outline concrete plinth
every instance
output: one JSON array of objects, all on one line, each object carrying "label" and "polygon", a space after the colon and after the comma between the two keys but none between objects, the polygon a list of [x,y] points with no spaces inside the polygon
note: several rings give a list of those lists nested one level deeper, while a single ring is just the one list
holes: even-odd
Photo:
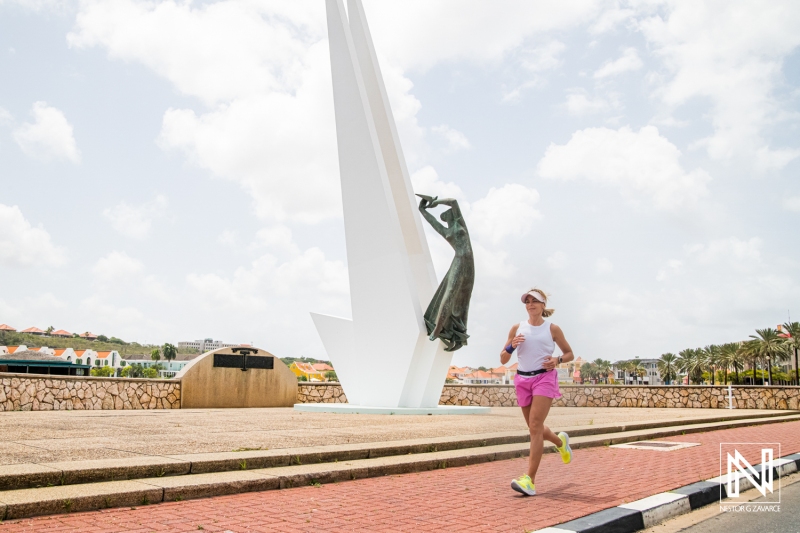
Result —
[{"label": "concrete plinth", "polygon": [[441,405],[430,408],[417,407],[417,408],[360,406],[348,404],[322,403],[303,403],[294,405],[294,409],[298,411],[320,413],[355,414],[375,414],[398,415],[455,415],[478,414],[491,414],[491,408],[480,406],[455,406]]}]

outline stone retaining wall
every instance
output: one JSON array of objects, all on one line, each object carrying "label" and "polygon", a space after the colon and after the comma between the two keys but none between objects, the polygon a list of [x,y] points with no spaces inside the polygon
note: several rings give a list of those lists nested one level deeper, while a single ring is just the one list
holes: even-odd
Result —
[{"label": "stone retaining wall", "polygon": [[[0,411],[29,410],[118,409],[172,409],[181,407],[181,382],[177,380],[156,380],[120,378],[35,376],[28,374],[0,374]],[[561,385],[562,398],[555,401],[554,406],[597,407],[670,407],[727,408],[727,387],[719,386],[645,386]],[[512,385],[445,385],[439,402],[445,405],[516,406],[516,396]],[[734,386],[733,391],[734,405],[739,408],[779,409],[800,410],[800,387]],[[339,383],[314,383],[300,382],[298,386],[297,403],[347,403],[346,397]]]},{"label": "stone retaining wall", "polygon": [[0,411],[86,410],[159,409],[171,409],[180,408],[181,383],[177,380],[163,380],[87,377],[55,376],[35,376],[28,374],[8,374],[0,374]]},{"label": "stone retaining wall", "polygon": [[[554,402],[554,406],[593,407],[664,407],[727,408],[728,388],[723,386],[649,386],[561,385],[562,397]],[[501,407],[506,406],[517,406],[516,397],[513,385],[445,385],[440,400],[441,405],[473,405]],[[779,409],[800,410],[800,387],[733,386],[733,404],[738,408]],[[347,403],[340,385],[336,383],[302,383],[298,386],[298,403]]]}]

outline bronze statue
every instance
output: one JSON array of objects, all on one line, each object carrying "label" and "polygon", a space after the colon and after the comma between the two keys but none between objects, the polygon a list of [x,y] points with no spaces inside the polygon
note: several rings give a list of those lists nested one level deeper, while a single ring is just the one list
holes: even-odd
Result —
[{"label": "bronze statue", "polygon": [[[419,208],[422,215],[431,225],[455,249],[455,255],[448,271],[438,288],[424,315],[427,331],[431,340],[441,339],[446,346],[445,350],[452,352],[467,344],[467,324],[469,303],[474,283],[474,258],[468,231],[457,201],[449,198],[443,199],[417,194],[422,199]],[[441,220],[446,223],[446,227],[441,224],[427,210],[440,205],[446,205],[451,207],[440,215]]]}]

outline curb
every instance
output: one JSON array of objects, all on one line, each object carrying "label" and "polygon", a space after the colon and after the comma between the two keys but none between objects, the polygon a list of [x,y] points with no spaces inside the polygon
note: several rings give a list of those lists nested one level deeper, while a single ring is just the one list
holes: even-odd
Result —
[{"label": "curb", "polygon": [[[696,482],[685,486],[591,514],[571,521],[537,530],[530,533],[631,533],[657,525],[663,521],[692,511],[701,507],[727,499],[727,474],[704,481]],[[773,460],[772,479],[784,477],[800,470],[800,452]],[[741,492],[755,487],[748,478],[736,472]],[[761,483],[761,464],[753,467],[758,473],[757,482]]]}]

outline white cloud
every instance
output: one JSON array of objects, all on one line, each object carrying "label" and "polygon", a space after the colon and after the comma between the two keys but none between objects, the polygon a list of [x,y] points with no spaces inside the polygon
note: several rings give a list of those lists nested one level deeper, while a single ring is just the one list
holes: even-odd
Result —
[{"label": "white cloud", "polygon": [[46,102],[40,101],[34,103],[32,111],[34,123],[24,123],[13,131],[13,137],[24,153],[28,156],[46,161],[53,159],[65,159],[74,163],[79,163],[81,158],[73,134],[73,128],[66,118],[62,111],[54,107],[48,106]]},{"label": "white cloud", "polygon": [[454,198],[459,201],[460,206],[467,204],[465,195],[459,186],[452,182],[445,182],[439,179],[438,172],[431,166],[426,166],[410,174],[410,178],[415,193],[442,198]]},{"label": "white cloud", "polygon": [[567,95],[565,105],[567,110],[570,115],[577,116],[603,112],[610,110],[612,106],[607,100],[599,97],[595,98],[590,98],[584,89],[569,89]]},{"label": "white cloud", "polygon": [[108,254],[97,261],[92,269],[97,281],[110,284],[126,281],[138,276],[143,273],[144,265],[137,259],[129,257],[125,252],[113,251]]},{"label": "white cloud", "polygon": [[595,269],[598,274],[602,275],[611,273],[614,269],[613,263],[607,258],[598,258],[595,263]]},{"label": "white cloud", "polygon": [[538,173],[545,178],[568,180],[583,179],[617,187],[630,200],[635,202],[644,197],[659,209],[674,210],[693,205],[707,194],[706,183],[712,178],[703,170],[699,168],[686,173],[679,161],[681,155],[677,147],[661,136],[655,126],[646,126],[635,132],[626,126],[616,131],[606,128],[589,128],[575,132],[569,142],[564,145],[550,144],[538,165]]},{"label": "white cloud", "polygon": [[24,267],[45,265],[50,266],[59,266],[65,263],[66,257],[64,249],[54,245],[48,232],[41,227],[34,227],[26,220],[18,206],[7,206],[0,203],[0,264],[11,266]]},{"label": "white cloud", "polygon": [[788,197],[783,200],[783,207],[790,211],[796,212],[800,212],[800,196],[795,196],[791,197]]},{"label": "white cloud", "polygon": [[562,42],[556,40],[552,40],[544,45],[536,47],[525,49],[520,53],[520,65],[527,70],[533,72],[539,72],[553,69],[564,63],[560,57],[566,49],[566,45]]},{"label": "white cloud", "polygon": [[687,247],[686,253],[701,265],[709,265],[722,263],[736,270],[751,270],[753,266],[761,263],[761,240],[755,237],[745,241],[734,237],[711,241],[707,244],[696,244]]},{"label": "white cloud", "polygon": [[157,195],[153,200],[144,204],[137,206],[130,206],[125,201],[121,202],[112,208],[106,208],[103,212],[104,217],[111,221],[111,223],[115,230],[128,237],[141,240],[147,237],[150,231],[153,219],[164,216],[164,212],[168,204],[167,198],[162,195]]},{"label": "white cloud", "polygon": [[536,221],[542,218],[541,213],[534,207],[539,201],[539,194],[535,189],[531,189],[519,184],[507,184],[500,188],[491,188],[485,197],[478,200],[470,205],[468,224],[471,234],[496,246],[506,237],[522,237],[528,234]]},{"label": "white cloud", "polygon": [[[302,3],[286,1],[259,3],[232,1],[203,5],[172,1],[149,3],[126,0],[83,0],[68,42],[76,48],[104,47],[112,58],[139,62],[170,81],[181,93],[197,97],[212,109],[206,113],[190,109],[170,109],[165,113],[159,142],[163,148],[181,151],[193,164],[236,182],[253,197],[256,212],[262,219],[316,223],[341,213],[324,9],[321,3],[314,10]],[[527,38],[550,30],[572,27],[592,17],[599,9],[597,0],[539,3],[516,0],[500,9],[495,5],[479,5],[466,10],[444,1],[420,1],[401,6],[370,2],[366,6],[388,94],[410,166],[421,164],[423,129],[416,122],[420,103],[410,92],[413,85],[404,73],[409,69],[426,69],[436,62],[449,60],[492,61],[518,49],[527,72],[553,68],[564,45],[556,41],[530,47]],[[445,132],[452,149],[467,147],[467,140],[455,132]],[[406,29],[414,27],[413,37]]]},{"label": "white cloud", "polygon": [[684,262],[680,260],[673,259],[668,261],[667,265],[659,270],[656,276],[656,281],[664,281],[674,276],[682,274],[684,271]]},{"label": "white cloud", "polygon": [[77,15],[75,30],[66,36],[70,46],[81,48],[104,46],[112,58],[140,62],[170,81],[185,94],[199,97],[208,104],[277,91],[287,94],[294,89],[304,68],[303,59],[306,45],[323,37],[324,11],[292,2],[272,2],[265,4],[254,2],[231,1],[200,5],[185,2],[167,1],[156,3],[127,0],[84,0]]},{"label": "white cloud", "polygon": [[307,312],[312,309],[324,312],[334,308],[341,314],[347,298],[348,290],[347,270],[343,262],[327,260],[319,248],[312,248],[298,252],[288,260],[281,262],[273,254],[266,254],[253,261],[249,268],[239,268],[229,277],[208,273],[204,274],[190,273],[185,279],[193,297],[203,308],[228,309],[270,310],[286,315],[285,306],[297,311]]},{"label": "white cloud", "polygon": [[800,154],[797,148],[776,149],[769,147],[765,135],[766,128],[780,119],[779,105],[773,93],[776,86],[783,81],[782,67],[784,59],[800,45],[800,5],[796,2],[773,2],[765,3],[743,0],[710,0],[703,2],[664,1],[664,13],[646,17],[637,24],[655,55],[662,58],[666,76],[654,94],[669,106],[677,107],[697,98],[708,98],[711,102],[710,117],[714,132],[698,142],[713,159],[730,159],[741,155],[750,156],[755,167],[760,170],[779,169]]},{"label": "white cloud", "polygon": [[551,255],[547,257],[546,262],[551,269],[558,270],[562,269],[566,266],[568,257],[563,251],[556,251]]},{"label": "white cloud", "polygon": [[448,144],[448,151],[453,152],[464,149],[468,149],[471,148],[469,141],[463,133],[448,126],[443,124],[432,128],[432,131],[444,139]]},{"label": "white cloud", "polygon": [[628,48],[623,51],[622,56],[615,60],[606,62],[603,66],[596,71],[593,76],[596,79],[601,79],[640,69],[643,65],[636,48]]},{"label": "white cloud", "polygon": [[236,247],[238,240],[238,235],[236,231],[230,230],[223,230],[218,237],[217,240],[218,243],[224,246],[231,247]]}]

